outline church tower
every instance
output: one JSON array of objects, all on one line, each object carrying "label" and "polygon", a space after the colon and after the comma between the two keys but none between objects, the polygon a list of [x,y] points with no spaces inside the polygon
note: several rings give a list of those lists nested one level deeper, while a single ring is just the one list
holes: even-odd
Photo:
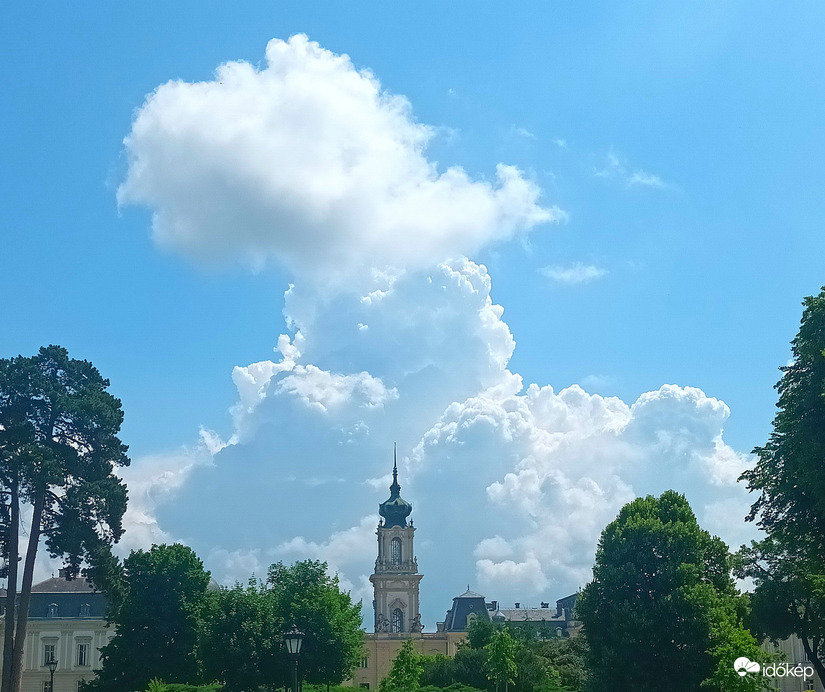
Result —
[{"label": "church tower", "polygon": [[419,609],[419,583],[423,575],[419,574],[413,544],[415,529],[411,520],[407,521],[413,507],[400,497],[400,488],[397,477],[397,453],[394,448],[393,482],[390,487],[390,498],[379,505],[380,522],[377,529],[378,545],[378,556],[375,563],[375,572],[369,577],[374,587],[375,633],[418,633],[422,631]]}]

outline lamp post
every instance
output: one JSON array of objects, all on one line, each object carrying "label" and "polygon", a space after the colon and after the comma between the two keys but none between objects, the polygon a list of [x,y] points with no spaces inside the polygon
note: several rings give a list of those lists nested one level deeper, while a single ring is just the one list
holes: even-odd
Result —
[{"label": "lamp post", "polygon": [[292,628],[283,634],[288,654],[293,658],[293,671],[292,692],[298,692],[298,657],[300,653],[304,636],[304,633],[297,629],[294,623]]},{"label": "lamp post", "polygon": [[55,659],[53,654],[52,654],[46,664],[50,672],[50,692],[54,692],[54,676],[59,662]]}]

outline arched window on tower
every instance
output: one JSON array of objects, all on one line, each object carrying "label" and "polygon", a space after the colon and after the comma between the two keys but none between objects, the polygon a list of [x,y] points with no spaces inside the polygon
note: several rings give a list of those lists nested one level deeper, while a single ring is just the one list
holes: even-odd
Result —
[{"label": "arched window on tower", "polygon": [[404,631],[403,624],[404,617],[402,612],[400,608],[396,608],[392,613],[391,624],[391,632],[396,633],[400,633]]},{"label": "arched window on tower", "polygon": [[396,537],[391,540],[391,565],[400,565],[402,561],[402,553],[401,538]]}]

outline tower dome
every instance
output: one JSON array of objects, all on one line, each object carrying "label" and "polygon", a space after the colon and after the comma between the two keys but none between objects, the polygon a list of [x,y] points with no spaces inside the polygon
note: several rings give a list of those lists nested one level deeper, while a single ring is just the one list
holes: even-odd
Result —
[{"label": "tower dome", "polygon": [[412,505],[400,497],[400,486],[397,479],[397,453],[394,447],[393,482],[389,488],[391,493],[389,499],[379,505],[379,514],[384,520],[384,526],[388,528],[396,526],[403,527],[407,526],[407,518],[410,514],[412,510]]}]

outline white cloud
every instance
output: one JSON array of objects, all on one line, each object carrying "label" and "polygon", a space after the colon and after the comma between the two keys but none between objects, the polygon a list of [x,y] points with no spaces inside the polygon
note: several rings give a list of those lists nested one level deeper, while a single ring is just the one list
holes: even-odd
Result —
[{"label": "white cloud", "polygon": [[153,237],[162,246],[208,262],[236,261],[259,268],[273,260],[322,283],[353,275],[354,270],[403,265],[411,269],[430,266],[458,254],[471,254],[491,242],[505,240],[561,216],[558,209],[539,206],[539,188],[513,166],[498,164],[494,182],[473,179],[457,165],[440,172],[424,153],[435,129],[415,121],[408,100],[384,91],[375,76],[367,70],[356,70],[348,56],[333,54],[299,34],[286,41],[272,39],[266,48],[266,66],[261,69],[243,61],[221,64],[213,80],[195,83],[171,81],[155,89],[138,112],[125,143],[130,168],[118,192],[119,204],[142,204],[153,208]]},{"label": "white cloud", "polygon": [[627,182],[628,187],[639,186],[657,188],[662,188],[667,187],[665,183],[659,176],[640,169],[635,171],[628,177]]},{"label": "white cloud", "polygon": [[358,524],[347,529],[333,533],[326,541],[320,542],[309,541],[302,536],[298,536],[277,546],[272,552],[278,559],[313,559],[327,562],[330,574],[338,574],[343,588],[351,592],[354,600],[372,601],[372,586],[366,573],[359,575],[354,582],[349,579],[342,568],[348,566],[356,570],[369,567],[375,559],[375,533],[379,518],[377,514],[362,517]]},{"label": "white cloud", "polygon": [[[685,492],[702,520],[718,526],[723,538],[740,534],[725,523],[747,511],[747,498],[734,480],[749,459],[724,443],[727,405],[695,388],[664,385],[630,403],[589,393],[577,385],[560,390],[529,383],[508,369],[516,344],[500,306],[493,302],[488,269],[463,255],[511,237],[561,213],[538,206],[539,189],[513,168],[499,166],[497,184],[473,180],[457,167],[439,173],[424,151],[433,130],[414,121],[406,99],[385,93],[372,75],[300,36],[269,43],[265,69],[238,62],[224,65],[213,82],[170,82],[156,89],[138,114],[126,142],[130,171],[118,194],[121,202],[151,206],[157,242],[197,259],[235,259],[259,267],[274,259],[296,273],[283,301],[287,334],[278,338],[276,358],[234,368],[232,375],[238,393],[228,443],[205,432],[199,450],[147,458],[124,472],[130,487],[129,540],[136,544],[198,534],[198,548],[221,579],[243,578],[243,571],[260,571],[273,559],[326,559],[348,587],[369,601],[368,574],[375,558],[375,505],[384,498],[393,441],[400,443],[403,494],[414,503],[424,619],[430,625],[473,573],[491,599],[566,595],[588,579],[598,534],[623,504],[637,495],[673,488]],[[571,283],[598,279],[605,270],[581,264],[544,269],[550,279]],[[633,178],[617,156],[610,153],[604,177]],[[350,277],[329,292],[326,277]]]},{"label": "white cloud", "polygon": [[611,150],[607,153],[604,163],[595,169],[594,173],[597,177],[622,181],[626,188],[643,187],[663,189],[670,187],[660,176],[638,168],[630,170],[624,160],[615,152]]},{"label": "white cloud", "polygon": [[193,448],[182,447],[174,452],[144,456],[132,461],[130,466],[118,469],[118,473],[128,486],[128,505],[123,519],[124,535],[118,545],[118,552],[124,555],[130,550],[150,547],[153,543],[174,542],[176,538],[160,527],[156,514],[159,504],[174,498],[197,467],[211,464],[214,456],[227,445],[214,432],[201,428],[198,445]]},{"label": "white cloud", "polygon": [[520,137],[526,139],[534,139],[536,138],[535,134],[526,128],[512,124],[509,131],[510,136]]},{"label": "white cloud", "polygon": [[589,283],[598,279],[606,275],[608,270],[592,265],[586,265],[580,262],[578,262],[566,267],[560,266],[547,266],[540,269],[539,272],[548,278],[558,283],[568,285],[575,285]]}]

